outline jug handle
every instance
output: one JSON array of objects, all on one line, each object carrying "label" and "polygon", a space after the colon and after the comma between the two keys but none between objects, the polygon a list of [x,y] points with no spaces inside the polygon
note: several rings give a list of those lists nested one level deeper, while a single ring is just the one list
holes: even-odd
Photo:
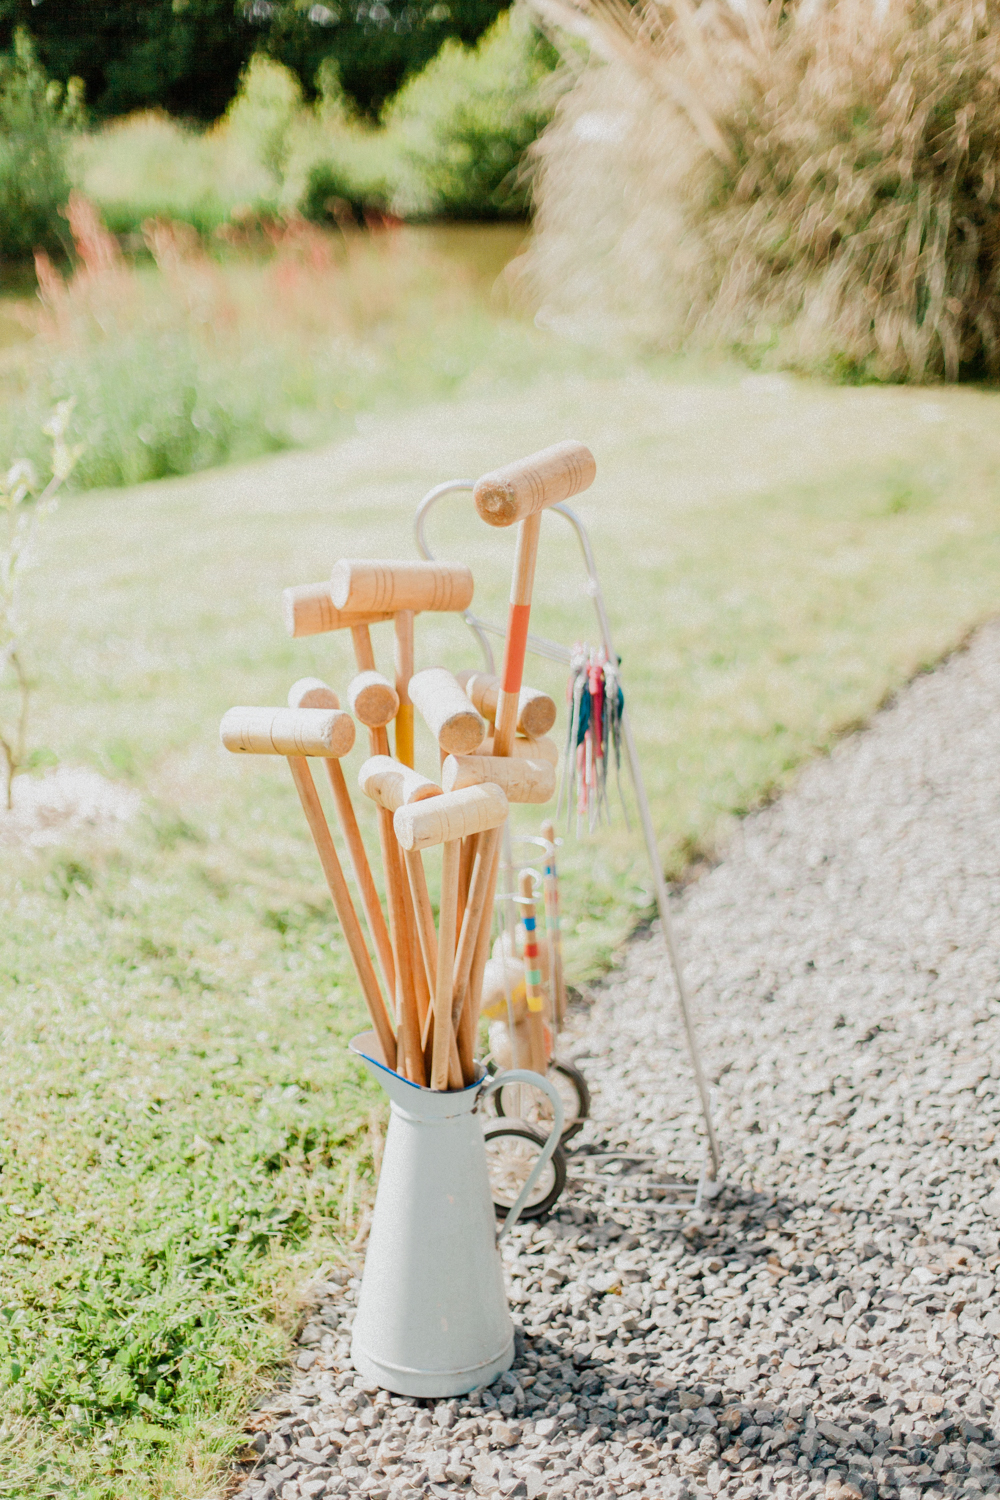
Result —
[{"label": "jug handle", "polygon": [[497,1242],[515,1226],[539,1177],[551,1158],[561,1138],[564,1124],[564,1110],[562,1100],[555,1086],[548,1078],[528,1069],[513,1069],[494,1075],[484,1086],[479,1096],[482,1101],[499,1088],[509,1083],[526,1083],[542,1090],[549,1097],[554,1109],[554,1124],[536,1163],[516,1200],[508,1212],[497,1234]]}]

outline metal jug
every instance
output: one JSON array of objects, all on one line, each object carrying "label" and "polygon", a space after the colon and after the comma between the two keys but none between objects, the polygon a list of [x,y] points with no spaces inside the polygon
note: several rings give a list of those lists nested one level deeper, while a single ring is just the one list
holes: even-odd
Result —
[{"label": "metal jug", "polygon": [[[390,1096],[391,1110],[352,1341],[352,1360],[357,1372],[400,1395],[440,1398],[464,1393],[484,1385],[511,1366],[514,1356],[514,1331],[504,1286],[499,1240],[514,1225],[562,1135],[563,1111],[560,1095],[547,1078],[518,1068],[488,1078],[484,1069],[477,1081],[460,1092],[437,1092],[413,1084],[385,1066],[376,1034],[370,1031],[357,1036],[349,1045]],[[476,1111],[494,1090],[516,1081],[529,1083],[548,1094],[556,1117],[540,1157],[498,1232],[489,1181],[483,1130]]]}]

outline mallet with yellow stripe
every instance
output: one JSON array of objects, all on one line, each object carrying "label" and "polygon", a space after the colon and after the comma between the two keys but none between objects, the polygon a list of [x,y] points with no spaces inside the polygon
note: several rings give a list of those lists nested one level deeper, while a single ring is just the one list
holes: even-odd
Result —
[{"label": "mallet with yellow stripe", "polygon": [[444,612],[465,610],[471,602],[474,588],[471,570],[465,565],[430,561],[341,559],[334,567],[331,577],[331,595],[334,606],[345,611],[391,614],[395,621],[395,684],[399,702],[396,718],[396,756],[405,764],[413,766],[413,712],[408,688],[414,665],[413,614],[425,611]]},{"label": "mallet with yellow stripe", "polygon": [[521,920],[525,930],[524,963],[530,1054],[529,1067],[544,1076],[547,1070],[544,1024],[544,997],[538,951],[536,910],[534,900],[533,878],[530,871],[522,871],[519,880],[521,903]]},{"label": "mallet with yellow stripe", "polygon": [[288,763],[367,1005],[387,1065],[395,1069],[397,1052],[392,1022],[379,986],[306,757],[313,756],[336,759],[349,752],[354,742],[354,723],[348,714],[337,709],[236,707],[228,711],[220,724],[220,737],[225,748],[237,753],[285,755]]}]

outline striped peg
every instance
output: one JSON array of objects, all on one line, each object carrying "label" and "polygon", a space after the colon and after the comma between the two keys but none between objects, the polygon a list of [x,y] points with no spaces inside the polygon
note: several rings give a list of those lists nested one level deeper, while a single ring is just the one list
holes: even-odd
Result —
[{"label": "striped peg", "polygon": [[521,918],[525,930],[524,957],[526,996],[528,1013],[527,1022],[529,1041],[529,1067],[544,1076],[547,1069],[543,1013],[544,1001],[537,940],[537,925],[532,872],[522,871],[519,879]]}]

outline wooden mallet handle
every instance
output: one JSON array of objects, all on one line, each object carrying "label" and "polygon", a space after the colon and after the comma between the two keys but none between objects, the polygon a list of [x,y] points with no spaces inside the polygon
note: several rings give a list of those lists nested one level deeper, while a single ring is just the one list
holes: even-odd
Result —
[{"label": "wooden mallet handle", "polygon": [[407,609],[398,611],[394,618],[395,650],[394,654],[395,686],[399,702],[395,725],[395,746],[396,758],[411,769],[414,764],[413,706],[409,693],[409,684],[414,672],[414,611]]},{"label": "wooden mallet handle", "polygon": [[381,993],[326,820],[307,761],[304,757],[289,755],[288,762],[338,916],[387,1066],[396,1069],[396,1042],[390,1018]]},{"label": "wooden mallet handle", "polygon": [[[408,883],[404,876],[399,849],[393,832],[392,813],[380,807],[377,813],[378,834],[385,878],[389,924],[395,961],[399,1069],[412,1083],[425,1084],[426,1074],[420,1040],[420,1026],[418,1000],[412,965],[414,960],[410,938],[411,913]],[[351,626],[351,636],[359,673],[375,672],[375,662],[368,624]],[[384,726],[369,726],[370,749],[373,755],[388,755],[388,735]]]},{"label": "wooden mallet handle", "polygon": [[220,725],[220,737],[225,747],[236,753],[273,754],[338,758],[348,753],[354,744],[355,728],[350,715],[338,709],[233,707],[225,714]]},{"label": "wooden mallet handle", "polygon": [[[443,795],[442,789],[427,778],[389,756],[376,755],[364,762],[360,769],[358,779],[361,790],[381,808],[390,812],[409,803]],[[437,962],[437,941],[434,928],[432,907],[419,851],[406,851],[405,856],[406,871],[412,900],[415,928],[429,987],[433,991]]]},{"label": "wooden mallet handle", "polygon": [[[338,818],[348,850],[351,865],[384,981],[386,995],[395,996],[395,968],[390,937],[343,771],[338,760],[326,758],[324,762]],[[290,708],[339,708],[339,701],[335,692],[322,679],[307,677],[298,680],[289,690],[288,703]]]}]

